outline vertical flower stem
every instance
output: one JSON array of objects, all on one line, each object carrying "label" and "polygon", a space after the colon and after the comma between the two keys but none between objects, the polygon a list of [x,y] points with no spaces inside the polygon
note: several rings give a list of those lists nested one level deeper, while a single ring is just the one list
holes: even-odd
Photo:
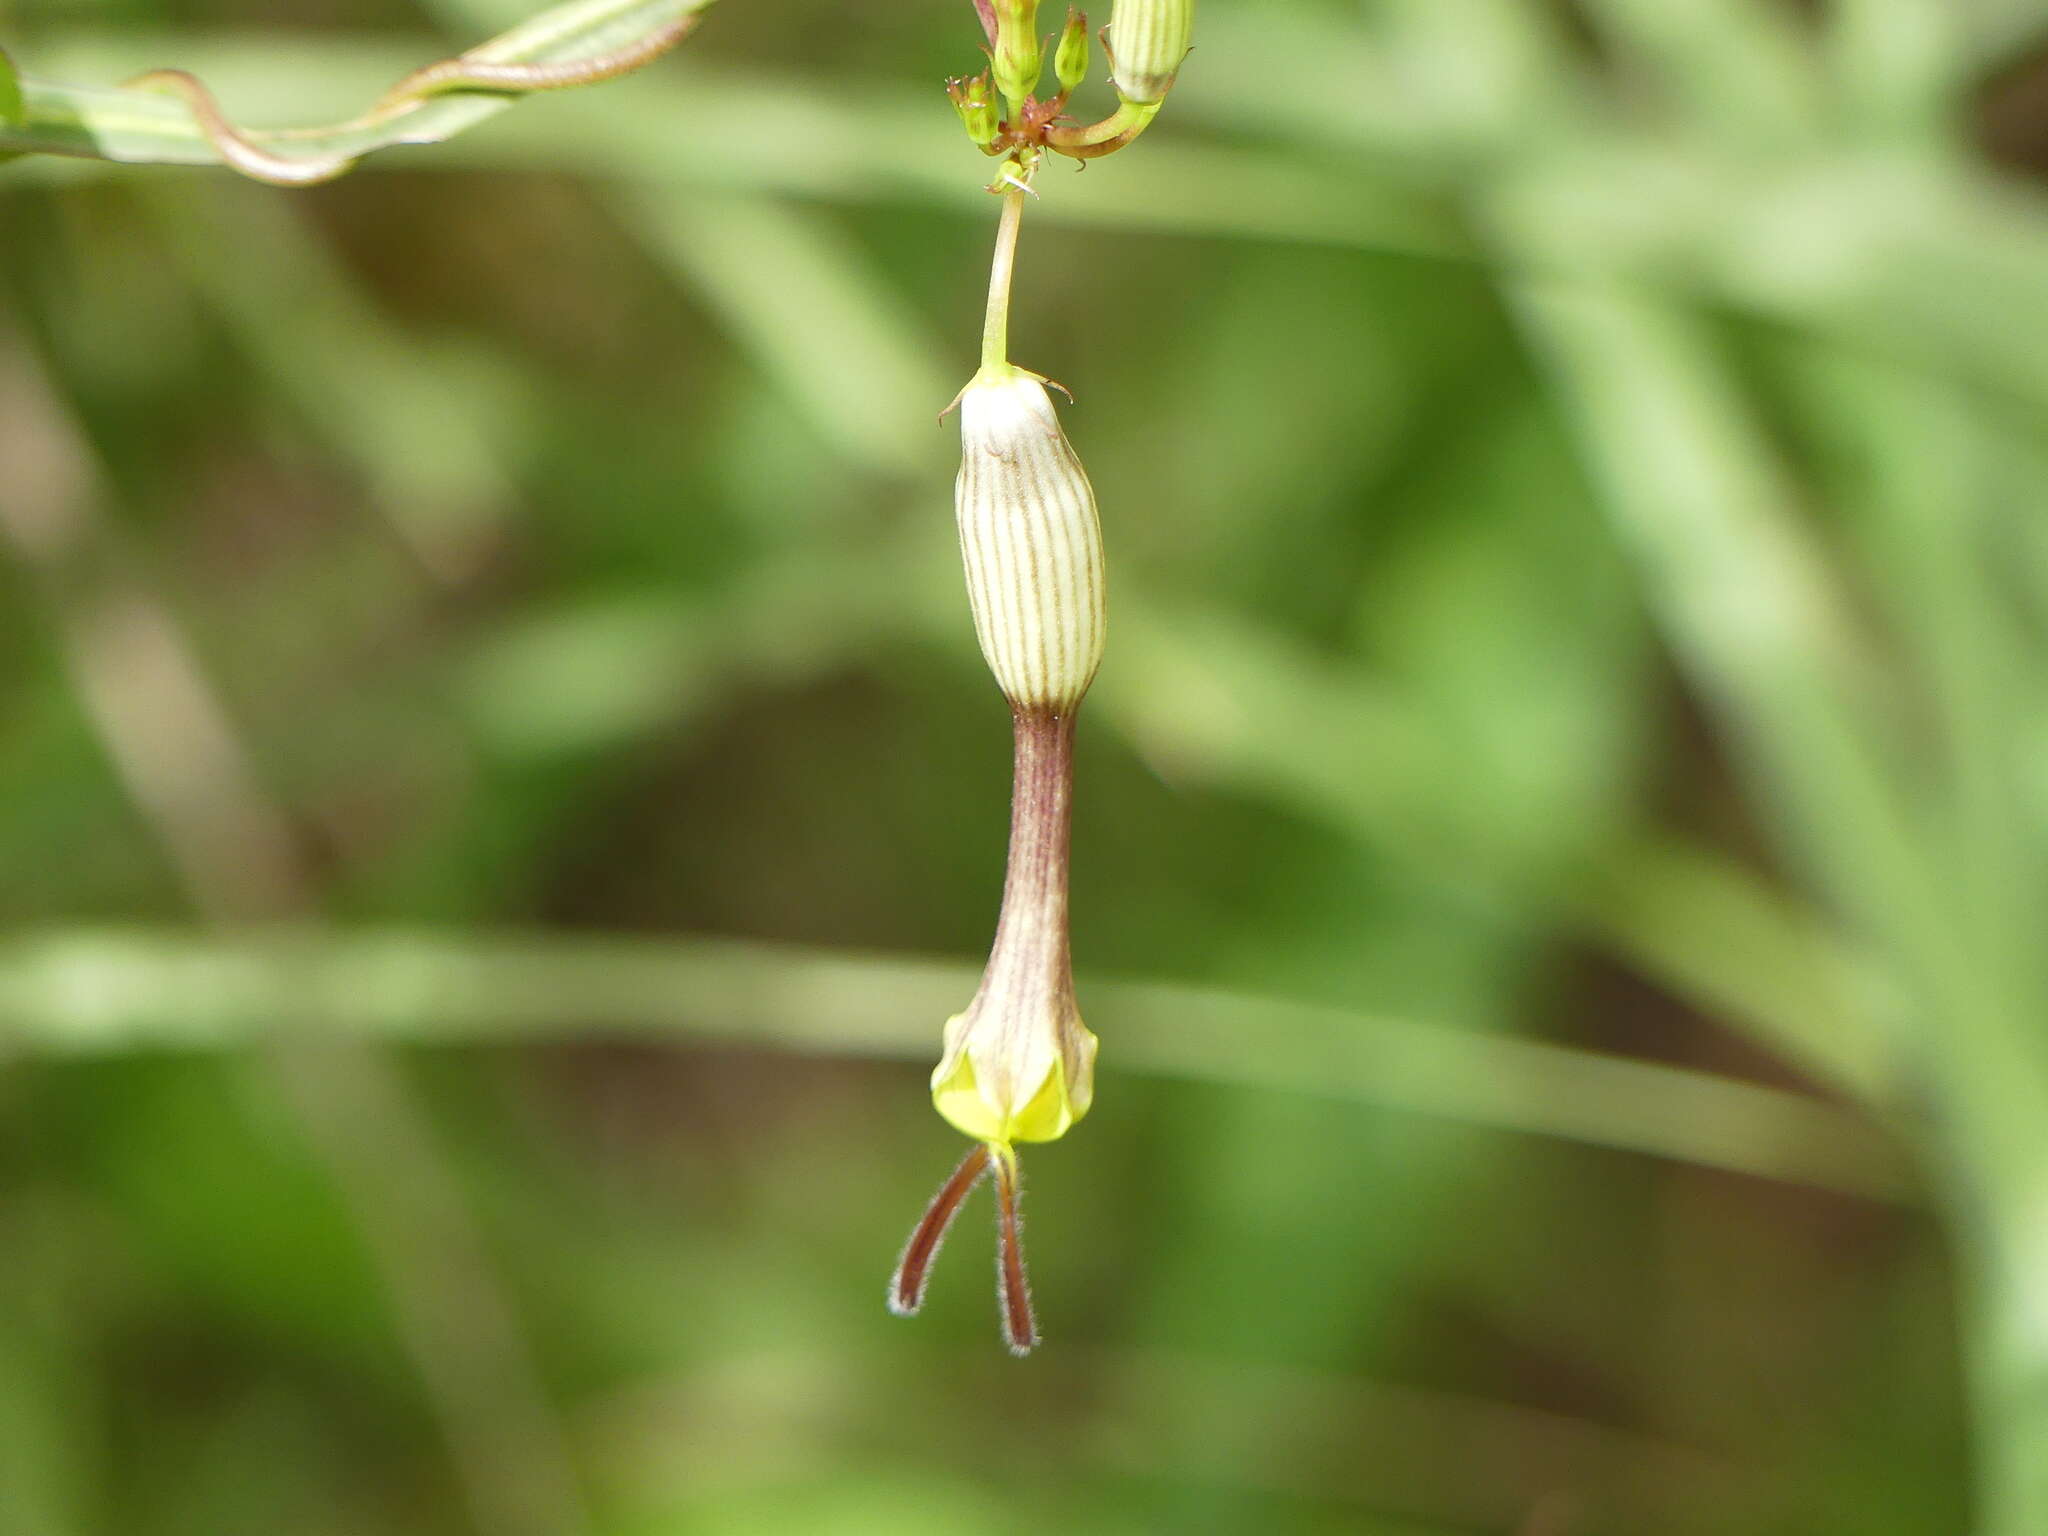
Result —
[{"label": "vertical flower stem", "polygon": [[1011,284],[1025,195],[1021,188],[1006,187],[992,266],[984,330],[981,362],[983,370],[995,370],[1007,365],[1007,345]]}]

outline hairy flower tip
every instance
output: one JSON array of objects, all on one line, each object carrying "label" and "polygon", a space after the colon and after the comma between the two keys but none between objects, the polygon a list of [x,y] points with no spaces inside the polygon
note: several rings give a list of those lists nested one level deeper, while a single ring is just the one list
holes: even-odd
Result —
[{"label": "hairy flower tip", "polygon": [[1116,0],[1109,27],[1108,48],[1112,58],[1114,82],[1124,98],[1137,104],[1162,101],[1188,53],[1191,41],[1194,0]]},{"label": "hairy flower tip", "polygon": [[1067,441],[1042,382],[1020,369],[1004,366],[979,372],[959,398],[963,459],[956,485],[956,514],[971,606],[983,655],[1013,707],[1069,715],[1085,695],[1101,659],[1106,629],[1104,562],[1095,497],[1083,467]]},{"label": "hairy flower tip", "polygon": [[1027,1356],[1040,1340],[1025,1262],[1019,1208],[1022,1188],[1021,1173],[1014,1151],[1006,1147],[997,1150],[993,1158],[997,1193],[997,1262],[999,1314],[1006,1345],[1014,1356]]},{"label": "hairy flower tip", "polygon": [[965,1157],[933,1199],[908,1241],[892,1276],[887,1299],[890,1310],[900,1316],[914,1316],[922,1305],[929,1273],[955,1216],[968,1195],[988,1170],[991,1156],[987,1145],[977,1145]]}]

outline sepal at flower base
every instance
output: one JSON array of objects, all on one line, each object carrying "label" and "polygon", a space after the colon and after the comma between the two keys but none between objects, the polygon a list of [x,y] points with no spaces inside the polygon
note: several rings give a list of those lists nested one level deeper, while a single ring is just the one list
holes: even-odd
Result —
[{"label": "sepal at flower base", "polygon": [[950,79],[947,83],[948,95],[970,138],[977,146],[986,148],[994,141],[999,128],[999,116],[991,92],[990,72],[985,70],[977,76]]}]

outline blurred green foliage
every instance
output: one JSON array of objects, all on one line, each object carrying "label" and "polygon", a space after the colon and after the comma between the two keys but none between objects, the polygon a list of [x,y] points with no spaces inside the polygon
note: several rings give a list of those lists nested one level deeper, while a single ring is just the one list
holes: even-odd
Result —
[{"label": "blurred green foliage", "polygon": [[[923,1084],[987,943],[1002,871],[1008,732],[962,600],[938,410],[972,369],[994,203],[937,84],[975,61],[965,0],[726,0],[682,51],[638,78],[517,107],[434,149],[393,149],[335,186],[288,196],[211,171],[27,158],[0,171],[0,1030],[0,1532],[15,1536],[1287,1531],[2034,1536],[2048,1527],[2048,991],[2038,925],[2048,865],[2048,197],[1974,142],[1985,97],[2037,114],[2048,7],[2029,0],[1210,1],[1169,109],[1130,154],[1044,181],[1024,233],[1013,350],[1077,393],[1065,422],[1099,489],[1113,576],[1110,656],[1082,720],[1074,904],[1082,1005],[1104,1041],[1097,1111],[1028,1169],[1044,1349],[1020,1365],[998,1347],[981,1241],[963,1231],[917,1324],[882,1311],[892,1249],[956,1149]],[[413,66],[517,22],[525,2],[122,5],[0,11],[0,41],[30,78],[105,85],[160,64],[196,69],[250,122],[335,121]]]}]

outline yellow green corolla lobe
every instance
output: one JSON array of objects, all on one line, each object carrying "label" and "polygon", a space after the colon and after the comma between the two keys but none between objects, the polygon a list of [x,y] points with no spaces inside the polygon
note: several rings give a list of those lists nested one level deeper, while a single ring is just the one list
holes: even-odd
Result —
[{"label": "yellow green corolla lobe", "polygon": [[1019,1107],[1000,1106],[983,1093],[973,1054],[966,1044],[968,1015],[960,1014],[947,1021],[948,1053],[933,1077],[933,1100],[941,1116],[967,1136],[996,1145],[1057,1140],[1086,1114],[1092,1099],[1092,1078],[1097,1038],[1074,1020],[1085,1064],[1071,1079],[1063,1057],[1053,1058],[1036,1091]]}]

